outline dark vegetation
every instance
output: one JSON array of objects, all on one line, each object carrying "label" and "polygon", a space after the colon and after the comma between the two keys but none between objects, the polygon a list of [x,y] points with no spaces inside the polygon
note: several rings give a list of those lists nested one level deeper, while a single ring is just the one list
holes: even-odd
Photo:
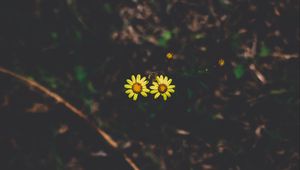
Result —
[{"label": "dark vegetation", "polygon": [[[59,170],[63,169],[76,170],[121,170],[130,168],[121,155],[125,153],[143,170],[215,170],[284,170],[299,169],[299,2],[295,0],[197,0],[136,0],[128,1],[112,0],[33,0],[27,1],[7,0],[0,5],[0,67],[4,67],[39,83],[61,96],[86,113],[89,119],[99,127],[108,132],[120,145],[119,149],[113,149],[88,125],[70,111],[44,94],[39,92],[10,76],[0,73],[0,170]],[[123,86],[128,77],[139,73],[152,79],[157,73],[171,77],[176,87],[176,91],[168,101],[153,100],[153,96],[146,98],[140,97],[136,103],[126,97]],[[174,54],[173,60],[165,58],[168,51]],[[225,65],[219,65],[220,59],[224,59]]]}]

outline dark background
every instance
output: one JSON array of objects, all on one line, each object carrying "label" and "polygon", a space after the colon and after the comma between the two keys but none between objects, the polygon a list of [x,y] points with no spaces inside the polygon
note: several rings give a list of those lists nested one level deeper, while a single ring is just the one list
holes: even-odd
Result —
[{"label": "dark background", "polygon": [[[117,151],[110,148],[95,132],[92,128],[68,110],[48,97],[30,88],[8,76],[0,73],[0,169],[7,170],[13,169],[32,170],[56,169],[85,170],[99,169],[110,170],[130,169],[120,154],[127,153],[142,170],[211,170],[215,169],[250,170],[299,169],[299,2],[295,0],[247,0],[163,0],[108,1],[102,0],[7,0],[0,3],[0,65],[26,77],[36,81],[62,96],[68,101],[88,114],[89,119],[105,130],[120,143],[121,148]],[[131,76],[139,73],[150,78],[162,74],[172,78],[176,88],[172,97],[165,102],[160,98],[154,101],[153,96],[146,98],[140,96],[137,102],[130,101],[124,92],[125,80]],[[174,53],[174,58],[169,60],[165,57],[168,52]],[[217,63],[221,58],[226,62],[223,66]]]}]

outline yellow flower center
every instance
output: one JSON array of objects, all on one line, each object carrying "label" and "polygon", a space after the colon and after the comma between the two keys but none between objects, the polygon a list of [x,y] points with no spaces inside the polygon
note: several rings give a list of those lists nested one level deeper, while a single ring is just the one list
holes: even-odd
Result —
[{"label": "yellow flower center", "polygon": [[219,58],[218,63],[220,66],[224,66],[225,62],[225,60],[224,59],[220,59]]},{"label": "yellow flower center", "polygon": [[164,84],[159,84],[158,89],[159,92],[161,93],[165,93],[167,90],[167,86]]},{"label": "yellow flower center", "polygon": [[132,86],[132,89],[134,93],[140,93],[142,90],[142,85],[138,83],[134,83]]}]

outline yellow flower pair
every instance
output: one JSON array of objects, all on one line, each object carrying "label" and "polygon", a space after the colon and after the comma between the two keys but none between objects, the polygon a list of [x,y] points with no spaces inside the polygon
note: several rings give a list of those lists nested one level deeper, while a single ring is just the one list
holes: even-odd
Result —
[{"label": "yellow flower pair", "polygon": [[125,93],[129,95],[127,96],[135,101],[137,100],[139,94],[140,94],[145,97],[147,97],[147,93],[149,93],[149,92],[154,95],[154,99],[156,99],[160,96],[162,96],[165,101],[166,101],[168,97],[171,97],[171,93],[175,92],[174,87],[175,89],[175,85],[172,85],[172,79],[170,79],[166,76],[161,75],[156,77],[155,81],[153,81],[151,86],[150,87],[151,91],[147,88],[148,80],[146,80],[146,77],[141,77],[140,73],[136,76],[132,75],[130,79],[126,79],[127,84],[123,85],[126,89]]}]

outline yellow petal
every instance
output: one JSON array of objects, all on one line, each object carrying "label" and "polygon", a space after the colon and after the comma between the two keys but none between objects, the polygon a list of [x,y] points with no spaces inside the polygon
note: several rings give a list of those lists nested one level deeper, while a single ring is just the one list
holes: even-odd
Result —
[{"label": "yellow petal", "polygon": [[160,95],[160,93],[156,93],[154,97],[154,99],[157,99]]},{"label": "yellow petal", "polygon": [[138,82],[140,82],[141,76],[142,75],[138,74],[136,80]]},{"label": "yellow petal", "polygon": [[125,84],[124,87],[129,89],[133,87],[132,86],[128,84]]},{"label": "yellow petal", "polygon": [[147,92],[146,94],[143,90],[141,93],[142,96],[147,97]]},{"label": "yellow petal", "polygon": [[167,91],[171,93],[174,93],[175,92],[174,89],[168,89]]},{"label": "yellow petal", "polygon": [[166,75],[163,80],[164,80],[165,84],[166,82],[167,84],[168,78]]},{"label": "yellow petal", "polygon": [[140,82],[142,86],[144,86],[148,84],[148,81],[142,81]]},{"label": "yellow petal", "polygon": [[133,83],[137,82],[136,81],[135,76],[133,74],[131,77]]},{"label": "yellow petal", "polygon": [[133,93],[132,89],[129,89],[124,92],[127,94]]},{"label": "yellow petal", "polygon": [[158,89],[158,86],[150,86],[150,89]]},{"label": "yellow petal", "polygon": [[135,102],[137,100],[138,94],[134,94],[133,99]]},{"label": "yellow petal", "polygon": [[144,78],[141,78],[141,82],[144,82],[146,79],[146,77],[142,77]]},{"label": "yellow petal", "polygon": [[167,82],[168,86],[169,85],[172,83],[172,79],[169,79]]},{"label": "yellow petal", "polygon": [[146,88],[143,88],[143,91],[146,92],[150,92],[150,90]]},{"label": "yellow petal", "polygon": [[152,84],[157,87],[159,86],[157,82],[153,82]]},{"label": "yellow petal", "polygon": [[158,90],[151,90],[150,93],[153,94],[158,93]]},{"label": "yellow petal", "polygon": [[131,93],[127,96],[130,98],[132,98],[133,97],[135,93]]},{"label": "yellow petal", "polygon": [[161,83],[161,75],[159,78],[158,75],[156,79],[159,84]]},{"label": "yellow petal", "polygon": [[133,85],[133,83],[130,79],[126,79],[126,80],[129,85]]},{"label": "yellow petal", "polygon": [[167,99],[167,95],[166,94],[162,94],[164,101],[168,100]]},{"label": "yellow petal", "polygon": [[165,94],[169,97],[171,97],[171,95],[169,91],[165,92]]},{"label": "yellow petal", "polygon": [[173,89],[171,88],[175,88],[175,85],[169,85],[168,88]]}]

